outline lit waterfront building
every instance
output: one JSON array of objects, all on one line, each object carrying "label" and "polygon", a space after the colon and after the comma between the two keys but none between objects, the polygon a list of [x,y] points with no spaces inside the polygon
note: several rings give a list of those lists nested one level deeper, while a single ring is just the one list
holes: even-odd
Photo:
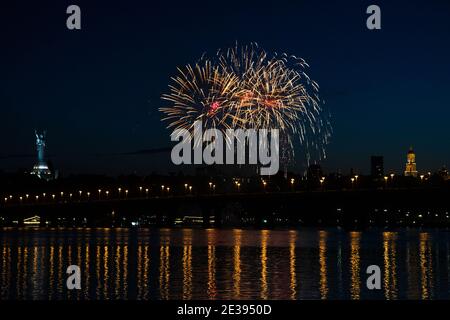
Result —
[{"label": "lit waterfront building", "polygon": [[450,176],[449,175],[448,168],[447,170],[446,166],[444,166],[440,169],[438,173],[441,178],[445,180],[449,180]]},{"label": "lit waterfront building", "polygon": [[404,175],[407,176],[417,177],[418,175],[415,158],[415,152],[414,152],[412,147],[410,147],[410,148],[407,155],[407,161],[405,170]]},{"label": "lit waterfront building", "polygon": [[384,160],[383,156],[371,156],[371,176],[376,179],[382,179],[384,175]]}]

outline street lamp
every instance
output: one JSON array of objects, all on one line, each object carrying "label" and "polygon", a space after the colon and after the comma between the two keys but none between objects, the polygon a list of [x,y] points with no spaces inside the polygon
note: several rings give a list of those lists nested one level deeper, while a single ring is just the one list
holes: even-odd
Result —
[{"label": "street lamp", "polygon": [[323,186],[325,179],[325,177],[322,177],[320,180],[321,187],[323,190]]}]

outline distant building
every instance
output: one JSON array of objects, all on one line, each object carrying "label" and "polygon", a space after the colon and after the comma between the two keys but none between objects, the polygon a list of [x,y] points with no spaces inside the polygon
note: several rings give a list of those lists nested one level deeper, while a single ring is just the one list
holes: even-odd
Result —
[{"label": "distant building", "polygon": [[383,156],[371,156],[371,176],[374,178],[380,179],[383,178],[384,174],[384,160]]},{"label": "distant building", "polygon": [[438,173],[441,178],[445,180],[449,180],[449,176],[448,169],[447,170],[446,165],[445,167],[444,165]]},{"label": "distant building", "polygon": [[45,159],[46,135],[45,131],[41,134],[35,131],[36,140],[37,156],[37,163],[33,167],[31,174],[43,179],[47,180],[51,180],[55,178],[55,174],[52,171]]},{"label": "distant building", "polygon": [[323,174],[321,166],[318,164],[312,164],[308,167],[307,174],[307,179],[313,181],[318,181],[322,178]]},{"label": "distant building", "polygon": [[407,161],[405,170],[404,175],[407,176],[417,177],[418,175],[417,169],[416,167],[415,154],[412,147],[410,147],[410,148],[407,155]]}]

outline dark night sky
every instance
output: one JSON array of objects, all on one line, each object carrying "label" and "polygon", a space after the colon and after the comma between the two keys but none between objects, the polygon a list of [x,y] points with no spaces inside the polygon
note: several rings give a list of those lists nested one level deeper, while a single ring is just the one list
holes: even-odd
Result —
[{"label": "dark night sky", "polygon": [[[450,77],[450,2],[443,0],[416,1],[288,1],[252,2],[208,1],[203,3],[191,1],[40,1],[0,3],[0,170],[14,170],[33,166],[34,159],[25,155],[34,154],[34,128],[48,129],[48,153],[55,164],[63,173],[130,173],[147,174],[154,170],[168,169],[169,153],[130,155],[113,155],[147,149],[165,148],[170,145],[168,134],[157,110],[161,105],[160,94],[166,92],[170,76],[176,72],[176,67],[193,62],[204,52],[210,53],[238,42],[244,44],[255,41],[269,51],[285,52],[305,58],[310,65],[309,75],[320,84],[322,97],[331,113],[334,131],[324,166],[327,170],[342,169],[345,173],[351,167],[368,173],[370,154],[384,154],[386,169],[402,170],[408,148],[412,144],[417,151],[418,170],[435,170],[445,164],[450,165],[450,106],[449,99]],[[374,3],[380,5],[382,12],[382,30],[372,32],[366,28],[366,7]],[[71,31],[66,28],[66,7],[71,4],[80,5],[82,12],[82,31]]]}]

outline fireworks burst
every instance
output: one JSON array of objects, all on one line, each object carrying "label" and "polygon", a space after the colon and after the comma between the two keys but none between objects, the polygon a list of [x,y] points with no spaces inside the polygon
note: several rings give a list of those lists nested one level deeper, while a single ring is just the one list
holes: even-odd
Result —
[{"label": "fireworks burst", "polygon": [[239,79],[232,73],[223,73],[218,66],[213,66],[209,60],[202,59],[194,66],[189,65],[182,69],[178,68],[179,75],[172,78],[174,84],[169,86],[170,90],[170,94],[163,94],[162,99],[171,102],[172,106],[158,109],[166,115],[163,119],[169,121],[168,128],[184,129],[191,130],[195,121],[202,121],[205,128],[218,128],[227,129],[232,121],[233,98]]},{"label": "fireworks burst", "polygon": [[165,115],[164,120],[169,120],[168,128],[181,128],[190,130],[196,120],[202,120],[204,128],[217,128],[223,131],[228,128],[280,129],[281,154],[286,166],[294,157],[294,146],[296,138],[305,150],[307,162],[311,159],[312,150],[319,151],[319,158],[323,158],[330,134],[331,126],[324,120],[321,102],[318,94],[319,86],[309,78],[305,71],[309,67],[303,59],[285,54],[274,54],[270,56],[255,43],[247,46],[237,46],[224,50],[219,50],[212,60],[202,58],[193,66],[189,65],[182,69],[178,69],[179,75],[173,78],[174,84],[170,86],[170,93],[162,95],[162,99],[171,102],[171,107],[159,108]]}]

